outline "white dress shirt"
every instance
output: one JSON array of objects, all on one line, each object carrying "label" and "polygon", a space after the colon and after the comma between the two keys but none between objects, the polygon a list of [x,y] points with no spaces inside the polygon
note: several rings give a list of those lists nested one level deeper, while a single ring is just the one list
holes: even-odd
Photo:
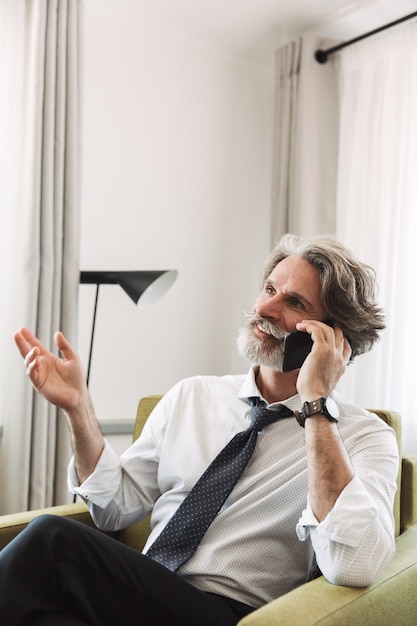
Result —
[{"label": "white dress shirt", "polygon": [[[283,419],[266,427],[259,435],[254,454],[239,481],[206,533],[196,552],[177,573],[199,589],[233,598],[256,608],[305,582],[317,574],[317,565],[331,583],[352,586],[367,586],[392,557],[394,552],[394,522],[392,513],[398,467],[398,454],[395,433],[377,416],[349,403],[336,392],[334,397],[342,414],[338,426],[356,475],[343,491],[326,519],[319,523],[308,504],[307,477],[304,431],[294,417]],[[147,420],[142,434],[119,459],[107,442],[94,472],[83,484],[79,485],[73,461],[70,465],[68,475],[70,489],[85,501],[97,526],[102,529],[117,530],[139,520],[152,510],[152,531],[144,550],[152,543],[209,464],[236,433],[247,428],[250,422],[250,407],[245,398],[260,395],[255,382],[255,366],[247,376],[204,376],[189,378],[179,383],[164,396]],[[301,400],[297,394],[283,403],[293,410],[301,410]]]}]

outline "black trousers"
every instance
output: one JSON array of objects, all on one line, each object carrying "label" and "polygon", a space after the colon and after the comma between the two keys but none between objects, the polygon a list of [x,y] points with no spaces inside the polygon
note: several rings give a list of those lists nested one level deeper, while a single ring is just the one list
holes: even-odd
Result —
[{"label": "black trousers", "polygon": [[94,529],[73,520],[51,515],[42,515],[34,520],[28,527],[0,552],[0,624],[6,626],[46,625],[61,626],[116,626],[233,626],[253,608],[215,594],[206,593],[197,589],[149,558]]}]

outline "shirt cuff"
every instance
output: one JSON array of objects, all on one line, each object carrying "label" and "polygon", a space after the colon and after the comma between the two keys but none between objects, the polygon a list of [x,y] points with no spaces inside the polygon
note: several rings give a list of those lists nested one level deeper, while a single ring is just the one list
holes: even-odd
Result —
[{"label": "shirt cuff", "polygon": [[67,477],[67,483],[69,491],[80,496],[87,504],[92,503],[104,509],[111,501],[119,489],[121,471],[119,458],[105,439],[105,445],[94,471],[84,482],[80,484],[75,467],[74,457],[71,458],[68,468]]},{"label": "shirt cuff", "polygon": [[358,477],[354,476],[339,496],[333,508],[322,522],[318,521],[312,510],[308,499],[306,508],[303,512],[297,525],[296,530],[299,540],[304,541],[309,537],[312,531],[319,533],[325,539],[337,542],[352,547],[357,547],[363,539],[364,531],[379,513],[369,494]]}]

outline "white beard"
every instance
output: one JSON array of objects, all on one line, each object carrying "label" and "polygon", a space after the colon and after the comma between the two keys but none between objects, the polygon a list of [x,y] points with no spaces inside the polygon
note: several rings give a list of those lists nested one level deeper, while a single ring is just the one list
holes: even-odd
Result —
[{"label": "white beard", "polygon": [[[238,333],[237,342],[238,350],[240,355],[254,364],[261,365],[272,368],[277,371],[282,371],[282,364],[284,349],[284,338],[288,333],[284,331],[275,324],[255,314],[244,313],[244,321]],[[257,325],[261,330],[270,336],[266,338],[261,338],[254,334],[253,329]]]}]

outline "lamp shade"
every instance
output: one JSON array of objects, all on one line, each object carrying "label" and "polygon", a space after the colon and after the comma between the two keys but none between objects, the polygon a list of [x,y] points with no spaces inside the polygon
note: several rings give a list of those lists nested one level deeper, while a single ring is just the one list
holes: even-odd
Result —
[{"label": "lamp shade", "polygon": [[176,279],[177,275],[177,270],[143,270],[139,271],[80,271],[80,284],[119,284],[132,300],[141,307],[154,302],[167,292]]},{"label": "lamp shade", "polygon": [[96,294],[94,308],[87,373],[87,387],[89,383],[95,327],[99,290],[100,284],[119,284],[136,305],[140,301],[139,307],[141,308],[156,301],[166,293],[176,279],[178,273],[177,270],[143,270],[139,271],[80,271],[80,284],[92,284],[96,285]]}]

